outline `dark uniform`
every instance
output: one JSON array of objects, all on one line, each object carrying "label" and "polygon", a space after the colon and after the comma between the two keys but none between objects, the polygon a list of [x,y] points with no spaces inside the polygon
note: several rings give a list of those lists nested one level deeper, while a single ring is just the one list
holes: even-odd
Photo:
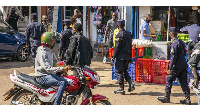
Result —
[{"label": "dark uniform", "polygon": [[16,31],[18,31],[17,23],[19,18],[20,18],[20,16],[14,13],[15,14],[10,15],[10,17],[8,21],[7,21],[10,26]]},{"label": "dark uniform", "polygon": [[166,93],[171,93],[172,84],[174,80],[178,77],[179,80],[183,91],[185,93],[190,93],[190,92],[187,81],[187,70],[186,70],[188,66],[186,61],[185,58],[185,44],[182,40],[175,38],[177,39],[174,39],[171,45],[171,51],[170,53],[171,55],[169,67],[169,70],[172,70],[172,74],[171,75],[167,75],[166,78],[166,90],[165,88]]},{"label": "dark uniform", "polygon": [[[61,60],[66,60],[66,57],[64,56],[66,52],[66,51],[68,48],[70,42],[70,38],[72,35],[72,28],[68,27],[68,28],[63,30],[61,33],[62,37],[60,43],[59,42],[58,56],[61,56]],[[66,19],[63,21],[66,25],[69,21],[70,24],[71,20],[69,19]]]},{"label": "dark uniform", "polygon": [[[173,80],[174,82],[178,76],[179,82],[180,80],[181,87],[185,95],[186,100],[180,100],[180,103],[185,104],[191,104],[190,97],[190,90],[188,86],[187,79],[187,70],[186,70],[188,66],[186,61],[185,58],[185,43],[181,40],[176,37],[171,44],[170,53],[171,55],[169,67],[168,69],[171,70],[171,74],[168,74],[166,77],[166,89],[165,87],[166,96],[164,97],[158,97],[157,99],[162,102],[165,103],[170,103],[170,97]],[[170,33],[174,33],[174,36],[177,31],[177,29],[172,27],[171,29],[170,27]]]},{"label": "dark uniform", "polygon": [[[124,29],[122,30],[120,30],[118,34],[117,33],[116,38],[119,38],[119,41],[117,42],[116,43],[113,55],[113,59],[114,58],[116,59],[115,68],[116,73],[119,84],[121,89],[124,90],[124,77],[130,84],[129,83],[130,87],[132,85],[131,83],[131,79],[128,73],[128,66],[130,59],[131,61],[132,47],[132,42],[131,33],[127,31]],[[125,21],[123,20],[119,20],[116,22],[118,22],[117,24],[119,25],[124,24],[125,26]]]},{"label": "dark uniform", "polygon": [[[37,48],[41,45],[41,37],[42,35],[45,31],[45,29],[43,25],[35,20],[33,20],[33,22],[29,24],[28,25],[26,30],[27,44],[28,46],[29,42],[29,38],[30,39],[31,51],[31,53],[33,61],[33,65],[35,66],[35,62],[34,64],[35,60],[36,52]],[[32,20],[33,18],[37,18],[37,14],[36,13],[34,13],[32,14],[31,15]]]}]

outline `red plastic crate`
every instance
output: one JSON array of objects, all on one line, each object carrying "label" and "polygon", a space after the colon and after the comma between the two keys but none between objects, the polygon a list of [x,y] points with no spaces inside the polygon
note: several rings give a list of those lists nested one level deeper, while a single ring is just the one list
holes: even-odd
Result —
[{"label": "red plastic crate", "polygon": [[134,58],[135,56],[135,49],[132,49],[132,53],[131,58]]},{"label": "red plastic crate", "polygon": [[165,84],[166,82],[167,71],[168,71],[169,60],[153,60],[152,71],[152,83],[154,83]]},{"label": "red plastic crate", "polygon": [[140,47],[136,48],[138,49],[138,55],[136,56],[144,56],[144,47]]},{"label": "red plastic crate", "polygon": [[112,58],[113,52],[114,52],[114,48],[109,48],[108,51],[108,57],[111,58]]},{"label": "red plastic crate", "polygon": [[146,82],[151,83],[152,81],[152,75],[151,68],[152,70],[153,59],[146,59],[138,58],[136,62],[136,82]]},{"label": "red plastic crate", "polygon": [[[113,52],[114,52],[114,48],[109,48],[108,51],[108,57],[111,58],[112,58]],[[135,49],[132,49],[132,53],[131,58],[134,58],[135,56]]]}]

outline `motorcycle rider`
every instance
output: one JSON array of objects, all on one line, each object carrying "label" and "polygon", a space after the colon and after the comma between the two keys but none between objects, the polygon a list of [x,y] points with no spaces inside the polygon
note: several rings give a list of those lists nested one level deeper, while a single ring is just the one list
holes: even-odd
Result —
[{"label": "motorcycle rider", "polygon": [[40,47],[38,47],[36,56],[35,61],[35,72],[36,80],[37,80],[39,84],[46,86],[59,86],[58,89],[55,100],[54,105],[60,105],[63,94],[64,91],[67,86],[68,83],[66,79],[62,78],[55,74],[58,72],[64,71],[64,72],[68,70],[66,69],[70,69],[70,66],[62,67],[52,67],[54,66],[52,65],[58,61],[56,55],[50,50],[54,47],[56,38],[54,33],[50,32],[46,32],[42,35],[41,39],[41,43],[42,43]]},{"label": "motorcycle rider", "polygon": [[74,36],[73,35],[70,39],[70,43],[67,51],[66,52],[66,63],[67,65],[71,65],[80,67],[84,67],[86,65],[90,66],[89,65],[91,64],[91,60],[93,56],[92,48],[91,43],[90,43],[88,38],[85,37],[82,33],[82,25],[80,23],[76,23],[73,28]]},{"label": "motorcycle rider", "polygon": [[116,36],[116,38],[120,39],[115,43],[115,46],[113,54],[113,59],[116,59],[116,63],[115,65],[117,78],[119,83],[120,89],[116,91],[113,92],[116,94],[125,94],[124,87],[124,77],[129,84],[128,92],[130,92],[134,90],[135,88],[131,81],[131,79],[128,73],[128,65],[131,59],[132,49],[132,40],[130,32],[129,32],[124,29],[125,25],[125,20],[122,19],[117,21],[117,25],[119,29],[119,32]]}]

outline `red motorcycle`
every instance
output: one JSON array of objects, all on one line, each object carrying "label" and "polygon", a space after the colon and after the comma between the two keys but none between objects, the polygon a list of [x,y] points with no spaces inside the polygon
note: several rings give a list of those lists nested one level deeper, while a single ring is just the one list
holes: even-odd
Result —
[{"label": "red motorcycle", "polygon": [[[61,105],[77,105],[78,101],[82,94],[82,101],[81,105],[95,105],[100,104],[107,105],[111,105],[111,104],[105,96],[97,95],[99,94],[93,95],[92,94],[91,89],[93,89],[97,88],[98,84],[100,84],[100,78],[98,74],[93,70],[87,66],[83,68],[75,67],[73,68],[77,75],[73,76],[62,76],[62,78],[65,78],[69,83],[70,84],[66,87],[62,100]],[[12,88],[3,95],[7,97],[3,100],[5,101],[13,97],[11,104],[18,105],[52,105],[55,99],[58,87],[49,87],[43,86],[38,83],[37,82],[35,78],[21,73],[15,69],[14,74],[10,74],[10,78],[13,83],[14,83],[14,87]]]}]

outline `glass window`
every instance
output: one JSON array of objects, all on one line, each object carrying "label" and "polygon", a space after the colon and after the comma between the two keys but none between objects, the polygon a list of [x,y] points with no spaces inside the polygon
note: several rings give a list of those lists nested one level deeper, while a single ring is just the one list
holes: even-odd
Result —
[{"label": "glass window", "polygon": [[2,33],[6,33],[10,30],[12,29],[8,26],[8,25],[1,21],[0,22],[0,32]]}]

